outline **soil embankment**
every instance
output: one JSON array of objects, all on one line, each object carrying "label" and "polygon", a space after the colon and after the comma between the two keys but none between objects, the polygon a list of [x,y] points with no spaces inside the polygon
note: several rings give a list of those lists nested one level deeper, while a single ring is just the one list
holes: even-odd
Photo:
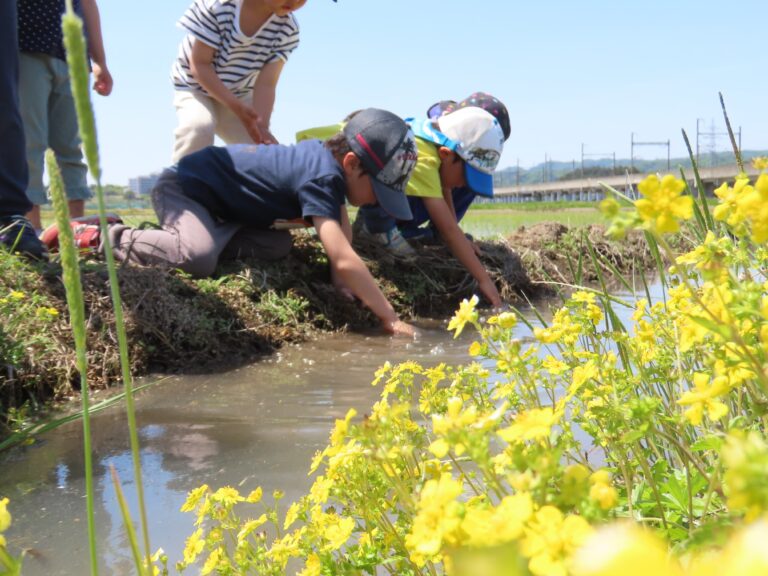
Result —
[{"label": "soil embankment", "polygon": [[[318,242],[310,234],[298,234],[290,257],[275,263],[253,261],[224,263],[214,279],[194,280],[176,272],[150,268],[125,267],[119,271],[133,374],[140,375],[155,371],[172,372],[208,371],[249,361],[280,346],[284,342],[306,339],[322,331],[371,329],[377,326],[376,318],[358,304],[339,296],[330,283],[327,260]],[[546,223],[520,229],[503,241],[477,242],[483,253],[481,258],[507,302],[518,303],[553,294],[552,283],[594,282],[598,277],[590,250],[611,264],[598,264],[609,277],[612,268],[624,274],[653,265],[642,235],[619,243],[606,239],[600,226],[570,229],[562,225]],[[74,346],[67,319],[64,288],[57,263],[34,267],[0,278],[0,290],[6,293],[35,294],[61,312],[25,350],[10,357],[3,352],[10,349],[7,332],[0,331],[0,402],[1,412],[28,403],[35,406],[48,399],[69,396],[80,384],[74,368]],[[451,316],[461,300],[474,294],[475,282],[441,244],[421,245],[416,261],[394,260],[371,245],[355,245],[402,318]],[[119,355],[107,275],[101,263],[83,263],[83,277],[88,323],[89,385],[102,389],[120,381]]]}]

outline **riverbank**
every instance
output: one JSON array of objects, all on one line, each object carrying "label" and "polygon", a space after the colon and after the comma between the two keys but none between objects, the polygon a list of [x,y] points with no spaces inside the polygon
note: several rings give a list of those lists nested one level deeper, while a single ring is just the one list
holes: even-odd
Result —
[{"label": "riverbank", "polygon": [[[297,232],[291,256],[274,264],[254,261],[224,263],[213,279],[195,280],[178,272],[128,266],[119,270],[133,374],[137,376],[155,372],[208,372],[252,361],[260,355],[269,354],[286,342],[305,340],[322,331],[377,330],[377,319],[358,304],[340,297],[330,285],[326,255],[313,235]],[[74,369],[74,346],[69,326],[59,264],[32,264],[2,252],[0,260],[4,272],[0,281],[0,313],[4,317],[0,334],[0,427],[48,400],[70,397],[78,391],[79,378]],[[587,244],[621,273],[652,267],[652,259],[641,236],[618,243],[604,238],[602,227],[568,228],[560,224],[546,223],[517,230],[504,241],[477,241],[483,253],[482,258],[505,300],[515,305],[553,294],[552,282],[596,281],[597,275]],[[401,318],[449,317],[462,299],[474,294],[474,281],[441,244],[422,245],[414,262],[396,261],[373,246],[358,244],[357,248]],[[114,319],[106,272],[102,262],[85,260],[82,267],[88,325],[89,383],[93,388],[107,388],[119,384],[120,370]]]}]

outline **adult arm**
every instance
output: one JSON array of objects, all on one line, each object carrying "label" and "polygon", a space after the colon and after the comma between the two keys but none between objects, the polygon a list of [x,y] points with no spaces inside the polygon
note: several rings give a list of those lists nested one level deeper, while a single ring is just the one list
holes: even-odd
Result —
[{"label": "adult arm", "polygon": [[277,143],[277,141],[271,133],[269,128],[275,100],[276,96],[276,89],[285,61],[279,58],[278,59],[268,63],[260,71],[256,79],[253,90],[253,107],[256,111],[260,120],[259,127],[263,135],[263,143]]},{"label": "adult arm", "polygon": [[111,93],[113,86],[113,80],[107,65],[100,20],[100,14],[96,0],[82,0],[81,2],[88,41],[89,56],[92,64],[92,70],[94,78],[94,90],[99,94],[103,96],[107,96]]},{"label": "adult arm", "polygon": [[332,270],[340,279],[379,319],[384,329],[393,334],[411,336],[415,335],[415,329],[410,325],[400,320],[393,308],[381,291],[364,263],[356,253],[347,239],[339,222],[333,219],[324,217],[314,217],[313,221],[321,242],[328,256]]},{"label": "adult arm", "polygon": [[260,128],[261,120],[256,110],[252,105],[245,103],[238,99],[232,91],[227,88],[218,75],[213,65],[216,49],[195,38],[190,55],[190,65],[191,71],[195,78],[211,97],[222,103],[235,113],[243,124],[251,138],[257,143],[262,143],[264,138]]},{"label": "adult arm", "polygon": [[496,287],[485,268],[477,256],[471,243],[464,234],[445,200],[438,197],[425,197],[423,200],[430,217],[441,237],[453,254],[476,280],[480,290],[494,307],[500,307],[502,304],[500,296]]}]

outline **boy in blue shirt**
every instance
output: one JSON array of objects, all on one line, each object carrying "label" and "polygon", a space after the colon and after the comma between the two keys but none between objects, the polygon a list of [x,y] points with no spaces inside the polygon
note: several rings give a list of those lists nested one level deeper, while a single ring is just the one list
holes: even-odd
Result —
[{"label": "boy in blue shirt", "polygon": [[[342,131],[326,142],[309,140],[293,146],[275,145],[234,145],[226,147],[211,146],[187,156],[162,174],[151,196],[162,230],[138,230],[114,223],[108,229],[116,259],[143,264],[158,264],[178,268],[198,278],[211,275],[225,250],[275,260],[285,256],[291,247],[290,233],[283,228],[299,220],[302,224],[314,226],[329,259],[332,277],[337,288],[351,292],[377,315],[385,329],[394,334],[413,335],[414,328],[401,321],[363,262],[351,247],[352,232],[345,205],[346,200],[355,206],[378,204],[396,219],[407,219],[411,216],[404,190],[417,159],[414,136],[404,121],[392,113],[376,109],[365,109],[353,116]],[[76,243],[82,248],[99,246],[98,227],[92,224],[73,222]],[[55,230],[49,230],[42,237],[55,241]]]}]

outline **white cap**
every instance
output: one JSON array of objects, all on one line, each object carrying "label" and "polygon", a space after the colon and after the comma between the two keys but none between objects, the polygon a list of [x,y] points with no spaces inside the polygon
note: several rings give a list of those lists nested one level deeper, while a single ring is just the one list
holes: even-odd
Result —
[{"label": "white cap", "polygon": [[486,196],[493,196],[493,183],[492,174],[496,168],[503,150],[504,138],[504,133],[498,121],[493,115],[482,108],[467,106],[444,115],[437,119],[439,128],[442,133],[456,143],[455,151],[465,162],[467,183],[476,193]]}]

